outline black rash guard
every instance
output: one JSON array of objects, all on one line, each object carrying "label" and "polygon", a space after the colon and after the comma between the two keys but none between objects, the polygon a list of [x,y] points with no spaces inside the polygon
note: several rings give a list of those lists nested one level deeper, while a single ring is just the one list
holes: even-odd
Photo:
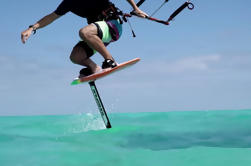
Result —
[{"label": "black rash guard", "polygon": [[63,0],[61,3],[54,12],[58,15],[62,16],[68,12],[71,12],[81,17],[86,18],[87,18],[88,22],[88,23],[92,23],[96,21],[101,21],[99,20],[98,19],[99,14],[100,15],[102,11],[108,8],[110,3],[109,0]]}]

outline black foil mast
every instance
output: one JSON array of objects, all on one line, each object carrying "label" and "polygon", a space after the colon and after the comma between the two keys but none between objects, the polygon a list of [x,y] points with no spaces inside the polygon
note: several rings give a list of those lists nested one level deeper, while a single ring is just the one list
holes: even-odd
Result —
[{"label": "black foil mast", "polygon": [[106,113],[104,106],[100,97],[94,81],[90,81],[92,82],[89,82],[90,87],[96,102],[100,113],[103,120],[105,124],[106,128],[110,128],[112,127],[110,123],[109,119]]}]

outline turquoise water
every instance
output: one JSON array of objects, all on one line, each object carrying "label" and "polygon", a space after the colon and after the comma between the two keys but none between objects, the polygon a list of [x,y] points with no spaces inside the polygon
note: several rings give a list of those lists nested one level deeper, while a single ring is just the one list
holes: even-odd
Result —
[{"label": "turquoise water", "polygon": [[86,114],[59,116],[0,117],[0,165],[5,166],[111,166],[179,166],[251,166],[251,110],[241,110],[239,111],[215,111],[148,113],[109,114],[113,128],[108,130],[105,129],[102,121],[98,115]]}]

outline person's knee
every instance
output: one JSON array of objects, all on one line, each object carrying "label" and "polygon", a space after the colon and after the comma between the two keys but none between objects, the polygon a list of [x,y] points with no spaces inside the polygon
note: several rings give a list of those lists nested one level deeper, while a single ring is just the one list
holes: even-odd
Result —
[{"label": "person's knee", "polygon": [[97,34],[97,30],[95,25],[89,24],[91,25],[89,25],[85,27],[80,29],[79,31],[79,35],[82,39],[86,41],[94,35]]},{"label": "person's knee", "polygon": [[87,29],[89,28],[81,28],[79,31],[79,35],[84,41],[89,40],[87,39],[91,37],[91,32]]},{"label": "person's knee", "polygon": [[70,58],[71,61],[76,64],[79,64],[81,60],[79,53],[79,48],[75,46],[72,51],[69,58]]},{"label": "person's knee", "polygon": [[77,64],[78,60],[75,54],[72,52],[69,58],[70,58],[71,62]]}]

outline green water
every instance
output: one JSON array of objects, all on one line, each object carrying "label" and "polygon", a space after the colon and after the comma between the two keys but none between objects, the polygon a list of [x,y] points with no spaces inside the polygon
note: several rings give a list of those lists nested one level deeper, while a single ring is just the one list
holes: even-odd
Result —
[{"label": "green water", "polygon": [[78,115],[56,116],[14,117],[0,117],[0,166],[101,166],[156,166],[251,166],[251,110],[241,110],[239,111],[218,111],[184,112],[148,113],[109,114],[113,128],[108,130],[105,129],[101,118],[97,115],[87,114]]}]

